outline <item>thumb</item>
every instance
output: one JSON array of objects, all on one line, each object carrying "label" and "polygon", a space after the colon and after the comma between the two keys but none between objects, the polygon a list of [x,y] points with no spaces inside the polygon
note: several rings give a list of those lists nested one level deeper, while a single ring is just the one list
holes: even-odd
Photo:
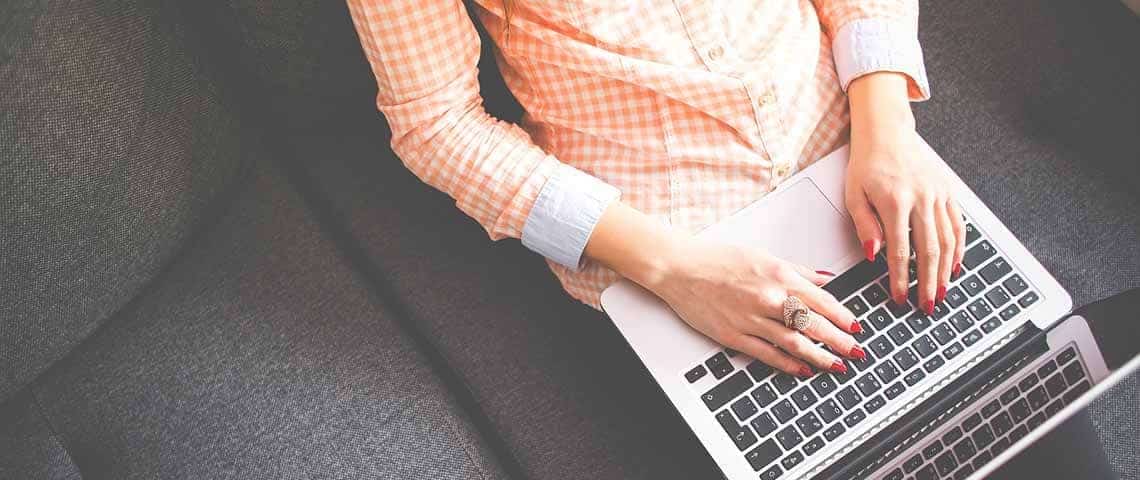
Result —
[{"label": "thumb", "polygon": [[847,209],[851,216],[863,249],[867,261],[873,261],[874,257],[879,251],[883,243],[883,234],[877,217],[869,201],[860,189],[847,189]]}]

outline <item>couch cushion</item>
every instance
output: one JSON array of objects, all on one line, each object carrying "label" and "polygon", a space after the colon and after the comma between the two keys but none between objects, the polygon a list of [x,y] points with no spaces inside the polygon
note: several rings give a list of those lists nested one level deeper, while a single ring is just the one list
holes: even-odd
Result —
[{"label": "couch cushion", "polygon": [[0,478],[11,479],[42,479],[75,480],[82,478],[77,466],[71,458],[60,439],[42,416],[30,392],[25,390],[0,406],[0,423],[4,428],[0,429]]},{"label": "couch cushion", "polygon": [[243,169],[243,141],[215,83],[195,62],[184,33],[160,2],[129,0],[54,2],[15,0],[0,4],[0,303],[0,402],[64,354],[140,291],[181,247],[240,176]]},{"label": "couch cushion", "polygon": [[[254,180],[217,224],[186,251],[132,303],[29,387],[80,471],[88,478],[230,478],[253,479],[326,478],[424,478],[479,479],[506,478],[421,353],[394,322],[393,317],[323,233],[287,181],[274,169],[260,164]],[[0,465],[23,462],[13,451],[0,449]]]}]

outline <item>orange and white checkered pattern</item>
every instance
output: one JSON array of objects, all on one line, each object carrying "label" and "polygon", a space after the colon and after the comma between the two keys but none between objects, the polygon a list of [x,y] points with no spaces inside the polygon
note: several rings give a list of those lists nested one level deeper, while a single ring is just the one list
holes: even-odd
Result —
[{"label": "orange and white checkered pattern", "polygon": [[[849,121],[844,90],[848,81],[869,71],[892,70],[909,74],[913,99],[929,96],[917,41],[917,0],[510,0],[510,16],[504,15],[502,0],[477,0],[476,11],[496,45],[504,80],[527,112],[521,127],[498,121],[483,111],[476,70],[481,43],[461,0],[348,0],[355,26],[378,83],[377,104],[391,125],[393,150],[420,179],[452,196],[459,208],[483,225],[492,238],[521,237],[532,208],[548,180],[567,165],[619,190],[623,202],[664,223],[693,232],[757,200],[797,170],[845,143]],[[578,267],[549,263],[569,294],[596,307],[602,290],[619,277],[613,272],[585,258]],[[831,48],[843,49],[838,70]]]}]

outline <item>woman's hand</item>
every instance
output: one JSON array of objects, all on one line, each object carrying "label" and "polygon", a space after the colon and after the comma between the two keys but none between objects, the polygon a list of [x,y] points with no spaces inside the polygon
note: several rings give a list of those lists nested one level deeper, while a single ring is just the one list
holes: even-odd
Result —
[{"label": "woman's hand", "polygon": [[936,155],[917,134],[906,93],[906,77],[900,74],[883,72],[863,76],[852,82],[848,91],[852,118],[851,150],[846,181],[846,204],[869,260],[884,247],[889,271],[892,298],[898,304],[906,301],[909,286],[908,269],[912,239],[916,255],[918,305],[928,314],[932,314],[935,304],[943,301],[950,278],[959,272],[964,249],[965,229],[963,217],[954,196],[949,174],[936,160]]}]

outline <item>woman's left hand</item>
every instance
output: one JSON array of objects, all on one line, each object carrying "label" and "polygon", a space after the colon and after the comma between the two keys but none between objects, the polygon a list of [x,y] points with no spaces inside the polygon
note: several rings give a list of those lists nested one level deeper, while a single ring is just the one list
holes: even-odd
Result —
[{"label": "woman's left hand", "polygon": [[907,77],[897,73],[882,72],[866,75],[853,81],[848,90],[851,107],[852,125],[850,158],[846,178],[846,203],[869,261],[883,247],[889,270],[891,297],[897,303],[905,302],[908,294],[908,268],[913,240],[917,270],[917,303],[928,314],[932,314],[935,304],[943,301],[950,278],[959,272],[965,245],[965,224],[954,194],[950,173],[916,131],[906,92]]}]

